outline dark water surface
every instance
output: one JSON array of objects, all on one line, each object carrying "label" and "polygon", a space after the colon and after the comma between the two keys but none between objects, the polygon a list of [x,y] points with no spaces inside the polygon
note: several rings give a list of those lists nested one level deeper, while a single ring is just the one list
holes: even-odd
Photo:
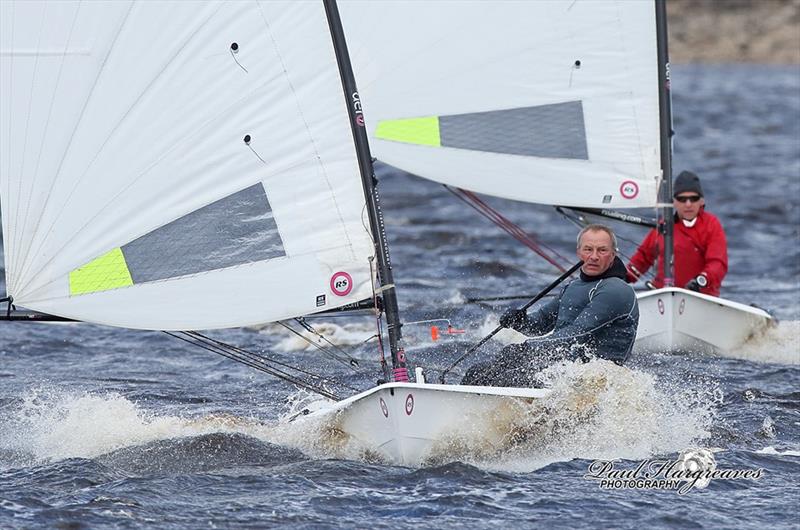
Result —
[{"label": "dark water surface", "polygon": [[[674,67],[675,170],[692,169],[702,177],[709,210],[720,217],[728,233],[731,270],[722,289],[727,298],[768,308],[781,320],[779,326],[726,358],[659,355],[634,357],[629,376],[616,379],[591,423],[563,428],[531,445],[488,458],[469,454],[419,469],[391,466],[348,453],[330,440],[281,420],[315,398],[274,379],[153,332],[136,332],[86,325],[0,324],[0,528],[241,528],[288,527],[396,528],[431,527],[518,528],[560,524],[570,527],[797,528],[800,505],[800,147],[800,71],[795,67]],[[439,367],[491,329],[503,307],[465,303],[465,297],[536,292],[556,276],[554,269],[459,202],[441,186],[382,167],[381,190],[404,321],[446,318],[467,332],[431,343],[427,324],[405,326],[411,363]],[[621,459],[617,465],[630,468],[645,458],[672,459],[689,446],[713,449],[719,468],[764,470],[759,480],[719,480],[681,496],[674,491],[604,489],[584,476],[595,459]],[[375,332],[366,318],[322,318],[310,322],[362,361],[357,374],[327,359],[278,326],[217,332],[213,336],[349,379],[353,387],[366,388],[378,377],[374,342],[363,343]],[[574,247],[575,227],[547,207],[492,200],[506,215],[569,257]],[[643,231],[622,227],[621,236],[634,242],[642,237]],[[483,355],[500,348],[494,342]]]}]

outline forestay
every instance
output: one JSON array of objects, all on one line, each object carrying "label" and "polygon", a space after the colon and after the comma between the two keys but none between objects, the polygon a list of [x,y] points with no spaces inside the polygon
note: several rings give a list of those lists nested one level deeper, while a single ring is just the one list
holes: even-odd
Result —
[{"label": "forestay", "polygon": [[373,155],[386,163],[442,183],[482,193],[524,201],[572,206],[629,208],[655,205],[660,164],[655,8],[652,0],[577,0],[545,1],[525,2],[415,2],[411,10],[407,2],[342,3],[341,12],[364,106]]},{"label": "forestay", "polygon": [[0,2],[0,183],[7,289],[16,304],[39,311],[86,321],[143,329],[207,329],[273,321],[340,306],[372,296],[370,259],[374,251],[363,212],[365,200],[331,38],[322,2],[53,2]]}]

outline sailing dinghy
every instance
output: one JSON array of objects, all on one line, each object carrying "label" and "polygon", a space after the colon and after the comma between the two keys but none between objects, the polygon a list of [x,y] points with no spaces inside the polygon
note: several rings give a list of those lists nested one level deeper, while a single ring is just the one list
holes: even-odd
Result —
[{"label": "sailing dinghy", "polygon": [[[490,417],[539,406],[550,390],[435,385],[409,381],[395,287],[367,133],[384,161],[427,177],[481,191],[538,202],[637,207],[654,203],[661,176],[669,173],[663,130],[667,66],[664,46],[658,54],[654,35],[665,15],[662,3],[617,1],[559,2],[425,3],[343,3],[341,20],[334,0],[316,2],[0,2],[0,177],[8,320],[14,320],[17,306],[30,310],[24,320],[69,320],[202,337],[198,331],[272,322],[367,303],[385,320],[392,367],[383,373],[387,382],[337,403],[325,413],[339,430],[393,462],[416,465],[462,430],[465,417]],[[265,360],[248,357],[246,364],[263,369]],[[222,353],[235,358],[244,351],[230,346]],[[508,439],[502,429],[491,436]],[[356,90],[356,75],[365,91]]]},{"label": "sailing dinghy", "polygon": [[728,353],[733,353],[749,340],[773,326],[776,320],[763,309],[676,287],[669,287],[638,293],[640,315],[639,325],[634,351],[638,353],[654,352],[697,352],[724,356]]},{"label": "sailing dinghy", "polygon": [[[660,219],[672,219],[671,116],[667,53],[666,28],[657,26],[652,2],[555,2],[507,3],[496,9],[468,3],[455,10],[446,2],[417,5],[413,16],[401,3],[382,6],[379,12],[363,9],[357,23],[345,27],[350,40],[362,45],[354,55],[365,63],[359,79],[373,154],[384,162],[449,187],[525,202],[556,205],[599,212],[647,208],[658,209]],[[761,309],[668,286],[657,291],[639,293],[640,323],[635,352],[700,351],[726,354],[775,323],[771,316]],[[657,72],[657,42],[665,59]],[[672,251],[671,223],[667,223],[667,247]],[[414,27],[414,39],[407,39],[407,27]],[[372,29],[382,27],[379,36]]]}]

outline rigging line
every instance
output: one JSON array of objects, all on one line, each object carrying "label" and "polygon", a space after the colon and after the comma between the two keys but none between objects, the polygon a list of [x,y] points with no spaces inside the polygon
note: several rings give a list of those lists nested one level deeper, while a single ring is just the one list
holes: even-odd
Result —
[{"label": "rigging line", "polygon": [[[355,391],[360,391],[358,389],[330,378],[325,377],[292,365],[277,360],[258,353],[247,350],[212,338],[201,334],[195,331],[187,331],[182,333],[184,333],[212,344],[216,347],[230,351],[242,356],[251,358],[259,362],[276,364],[285,368],[299,372],[321,381],[339,386]],[[283,371],[273,366],[272,369],[283,373]]]},{"label": "rigging line", "polygon": [[[504,301],[520,299],[529,299],[534,295],[526,294],[521,295],[498,296],[492,297],[477,297],[473,298],[467,297],[465,300],[466,303],[476,303],[485,307],[496,307],[496,304],[488,304],[484,302]],[[546,295],[550,297],[554,295]]]},{"label": "rigging line", "polygon": [[230,53],[233,59],[236,63],[245,73],[249,73],[247,69],[241,64],[235,55],[235,53],[231,48]]},{"label": "rigging line", "polygon": [[350,318],[356,316],[372,316],[375,311],[368,308],[363,308],[361,309],[354,309],[338,312],[321,312],[304,316],[304,320],[323,318]]},{"label": "rigging line", "polygon": [[196,340],[178,335],[168,331],[163,332],[172,337],[190,344],[212,352],[240,363],[251,367],[257,370],[286,380],[299,385],[305,383],[299,380],[294,381],[292,375],[286,374],[285,377],[273,370],[267,365],[257,363],[246,358],[240,358],[220,348],[215,347],[212,345],[205,344],[201,341]]},{"label": "rigging line", "polygon": [[261,359],[246,356],[213,344],[214,343],[205,342],[198,340],[197,345],[204,346],[205,348],[218,353],[230,359],[267,372],[274,376],[291,382],[295,384],[302,385],[306,387],[313,387],[325,388],[320,386],[315,382],[306,380],[270,365]]},{"label": "rigging line", "polygon": [[333,344],[329,339],[315,329],[309,324],[306,321],[303,317],[299,317],[294,320],[299,323],[303,328],[317,336],[337,351],[341,353],[347,360],[347,364],[354,369],[359,366],[358,360],[338,345]]},{"label": "rigging line", "polygon": [[271,367],[265,363],[259,363],[245,357],[238,356],[220,347],[216,347],[212,344],[205,344],[200,341],[194,341],[168,331],[163,331],[168,335],[193,345],[212,352],[255,369],[291,383],[299,387],[319,394],[334,400],[341,399],[335,394],[326,389]]},{"label": "rigging line", "polygon": [[545,248],[563,260],[564,258],[554,250],[540,243],[520,228],[473,194],[464,190],[459,189],[459,194],[464,194],[459,198],[488,218],[494,223],[532,250],[536,252],[545,259],[558,268],[558,264],[551,260],[540,248]]},{"label": "rigging line", "polygon": [[[38,177],[42,155],[50,125],[59,85],[62,77],[63,69],[72,39],[82,4],[79,3],[75,11],[59,64],[58,71],[51,95],[47,115],[40,140],[38,154],[32,180],[29,189],[34,190]],[[29,193],[23,217],[23,225],[27,227],[33,193]],[[25,251],[23,259],[23,265],[29,254],[29,249],[32,244],[32,240],[28,240],[28,246]]]},{"label": "rigging line", "polygon": [[[537,242],[530,235],[475,196],[461,189],[456,190],[446,185],[445,188],[461,200],[483,215],[516,239],[532,250],[552,265],[562,272],[566,270],[560,263],[541,249],[546,246]],[[565,258],[552,249],[547,248],[552,253],[565,261]],[[475,199],[476,203],[471,202]]]},{"label": "rigging line", "polygon": [[375,241],[371,230],[369,225],[369,221],[367,209],[366,198],[361,210],[361,220],[362,226],[367,234],[370,241],[371,241],[373,248],[373,256],[370,256],[369,259],[373,259],[375,254],[377,253],[377,246]]},{"label": "rigging line", "polygon": [[[255,362],[267,364],[272,363],[304,374],[314,379],[354,391],[358,392],[358,389],[334,379],[322,376],[295,366],[290,365],[269,357],[222,342],[203,335],[197,332],[183,332],[199,340],[203,340],[217,348],[224,349],[234,354],[251,360]],[[287,373],[271,365],[271,369],[284,373]],[[298,377],[290,374],[286,374],[292,377]]]},{"label": "rigging line", "polygon": [[169,335],[199,347],[240,363],[282,379],[298,384],[304,382],[288,373],[283,372],[268,365],[267,363],[246,357],[227,350],[223,348],[188,335],[184,337],[175,335],[169,332],[164,332]]},{"label": "rigging line", "polygon": [[247,144],[247,146],[251,151],[262,163],[267,164],[267,163],[255,150],[250,144]]},{"label": "rigging line", "polygon": [[336,354],[314,342],[297,331],[284,322],[280,321],[276,322],[309,344],[313,346],[326,355],[330,358],[345,365],[349,366],[352,368],[350,364],[336,355]]},{"label": "rigging line", "polygon": [[568,264],[569,260],[563,256],[556,250],[540,241],[537,236],[528,233],[505,217],[474,193],[467,190],[459,190],[466,195],[470,200],[480,205],[487,210],[495,215],[505,224],[510,227],[524,238],[536,246],[547,250],[556,257],[560,258],[564,262]]},{"label": "rigging line", "polygon": [[[373,300],[373,304],[375,308],[375,312],[377,333],[377,345],[379,356],[380,367],[386,381],[390,381],[391,379],[388,365],[386,361],[384,344],[382,338],[383,334],[382,325],[382,309],[378,302],[378,294],[375,288],[375,279],[371,283]],[[368,259],[370,268],[370,274],[371,278],[376,278],[377,274],[373,267],[375,257],[373,256]]]},{"label": "rigging line", "polygon": [[[338,356],[333,352],[314,342],[297,331],[284,322],[279,321],[278,324],[279,324],[294,334],[319,350],[330,358],[356,371],[353,364],[354,359],[350,356],[350,362]],[[310,330],[328,342],[324,337],[315,331]],[[358,366],[357,360],[354,366]]]}]

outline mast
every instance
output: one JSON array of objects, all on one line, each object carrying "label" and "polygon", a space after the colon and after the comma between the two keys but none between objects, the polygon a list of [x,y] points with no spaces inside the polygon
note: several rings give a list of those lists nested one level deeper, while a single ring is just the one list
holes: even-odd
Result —
[{"label": "mast", "polygon": [[339,69],[355,144],[372,236],[376,249],[378,278],[382,293],[384,310],[386,315],[393,370],[393,380],[398,381],[408,381],[408,375],[405,362],[405,354],[401,344],[401,325],[384,223],[373,165],[360,101],[337,5],[335,0],[323,0]]},{"label": "mast", "polygon": [[672,126],[670,70],[668,46],[666,0],[655,0],[659,95],[660,135],[660,143],[662,178],[659,201],[660,205],[659,215],[664,236],[664,254],[662,258],[664,265],[664,286],[674,286],[673,260],[674,224],[672,166]]}]

